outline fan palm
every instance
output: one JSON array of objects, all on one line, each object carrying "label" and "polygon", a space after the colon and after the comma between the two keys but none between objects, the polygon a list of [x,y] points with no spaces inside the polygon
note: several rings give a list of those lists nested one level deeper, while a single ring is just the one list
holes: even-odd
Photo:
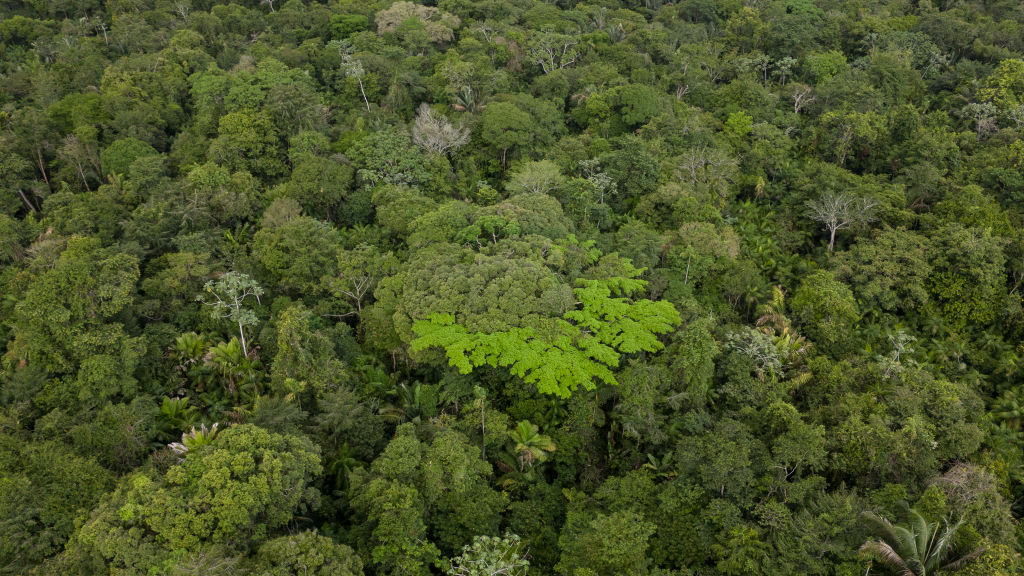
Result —
[{"label": "fan palm", "polygon": [[873,512],[864,512],[861,517],[876,537],[861,545],[860,551],[871,556],[881,564],[900,576],[928,576],[958,569],[983,553],[985,549],[979,548],[962,555],[952,554],[951,543],[961,523],[937,522],[928,523],[921,514],[913,509],[908,509],[909,526],[895,525],[888,520]]}]

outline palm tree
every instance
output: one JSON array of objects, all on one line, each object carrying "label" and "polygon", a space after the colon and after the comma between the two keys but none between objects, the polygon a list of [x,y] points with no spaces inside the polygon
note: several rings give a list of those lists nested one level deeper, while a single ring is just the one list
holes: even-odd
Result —
[{"label": "palm tree", "polygon": [[509,437],[515,444],[512,451],[517,457],[520,470],[533,467],[535,463],[543,463],[547,458],[549,453],[555,450],[556,446],[550,437],[539,433],[539,427],[527,421],[520,421],[515,429],[509,432]]},{"label": "palm tree", "polygon": [[230,341],[220,343],[211,347],[205,357],[206,363],[215,369],[222,376],[226,390],[231,394],[232,398],[237,398],[239,391],[244,388],[246,392],[250,392],[249,388],[253,388],[256,393],[260,392],[258,384],[259,368],[259,359],[248,355],[240,344],[238,339],[233,337]]},{"label": "palm tree", "polygon": [[209,430],[204,423],[198,431],[193,425],[190,432],[182,434],[181,441],[169,444],[168,447],[181,457],[191,450],[195,450],[201,446],[212,444],[217,436],[219,423],[215,422]]},{"label": "palm tree", "polygon": [[899,576],[924,576],[955,571],[983,553],[986,549],[980,548],[959,556],[951,554],[951,543],[962,522],[952,523],[944,520],[941,525],[937,522],[928,523],[918,511],[908,508],[907,513],[910,523],[908,527],[893,524],[882,516],[870,511],[862,513],[863,520],[876,537],[861,545],[860,551],[867,554]]}]

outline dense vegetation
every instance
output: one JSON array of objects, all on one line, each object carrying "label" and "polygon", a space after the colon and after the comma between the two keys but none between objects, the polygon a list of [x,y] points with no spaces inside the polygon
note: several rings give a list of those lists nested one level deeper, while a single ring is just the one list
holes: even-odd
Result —
[{"label": "dense vegetation", "polygon": [[0,574],[428,575],[677,576],[927,574],[1022,574],[1024,495],[1024,235],[1024,6],[1017,0],[444,0],[425,2],[377,0],[4,0],[0,10]]}]

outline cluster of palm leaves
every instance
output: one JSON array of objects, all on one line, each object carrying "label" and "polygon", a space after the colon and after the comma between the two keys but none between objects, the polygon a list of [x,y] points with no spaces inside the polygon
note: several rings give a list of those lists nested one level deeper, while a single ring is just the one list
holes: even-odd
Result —
[{"label": "cluster of palm leaves", "polygon": [[262,388],[260,380],[261,375],[259,358],[252,354],[245,354],[237,338],[211,345],[202,334],[187,333],[177,337],[173,353],[178,361],[177,368],[178,372],[207,404],[219,404],[227,400],[235,402],[249,398],[259,394]]},{"label": "cluster of palm leaves", "polygon": [[875,537],[861,546],[860,550],[884,567],[900,576],[926,576],[954,571],[962,567],[985,552],[985,548],[979,548],[963,553],[957,553],[953,545],[953,540],[962,522],[929,522],[916,510],[908,508],[906,512],[908,525],[897,525],[874,512],[864,512],[861,517]]},{"label": "cluster of palm leaves", "polygon": [[168,447],[173,451],[180,456],[184,456],[187,452],[212,443],[218,434],[218,423],[214,423],[209,429],[203,423],[198,431],[195,427],[191,428],[190,432],[182,433],[181,442],[171,443]]},{"label": "cluster of palm leaves", "polygon": [[538,426],[528,421],[519,421],[517,426],[508,432],[509,443],[507,447],[498,457],[497,466],[506,473],[501,480],[502,485],[509,486],[521,481],[529,482],[537,479],[538,467],[547,460],[551,452],[555,451],[556,446],[550,436],[541,433]]}]

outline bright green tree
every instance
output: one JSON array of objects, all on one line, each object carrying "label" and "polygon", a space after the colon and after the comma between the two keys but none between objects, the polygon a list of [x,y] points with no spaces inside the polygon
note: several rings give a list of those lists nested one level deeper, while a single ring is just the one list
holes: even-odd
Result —
[{"label": "bright green tree", "polygon": [[543,393],[567,397],[579,387],[592,390],[595,378],[607,384],[617,384],[611,369],[619,365],[620,354],[659,350],[663,347],[656,335],[669,332],[681,320],[672,303],[646,300],[630,300],[630,296],[646,287],[646,282],[636,278],[638,271],[630,277],[620,277],[603,280],[582,280],[574,291],[582,308],[569,311],[554,324],[552,334],[525,327],[503,331],[471,333],[451,315],[435,315],[428,319],[415,321],[412,329],[419,335],[411,343],[412,351],[419,351],[435,346],[444,348],[450,363],[465,374],[482,365],[507,367],[515,375],[534,385]]}]

